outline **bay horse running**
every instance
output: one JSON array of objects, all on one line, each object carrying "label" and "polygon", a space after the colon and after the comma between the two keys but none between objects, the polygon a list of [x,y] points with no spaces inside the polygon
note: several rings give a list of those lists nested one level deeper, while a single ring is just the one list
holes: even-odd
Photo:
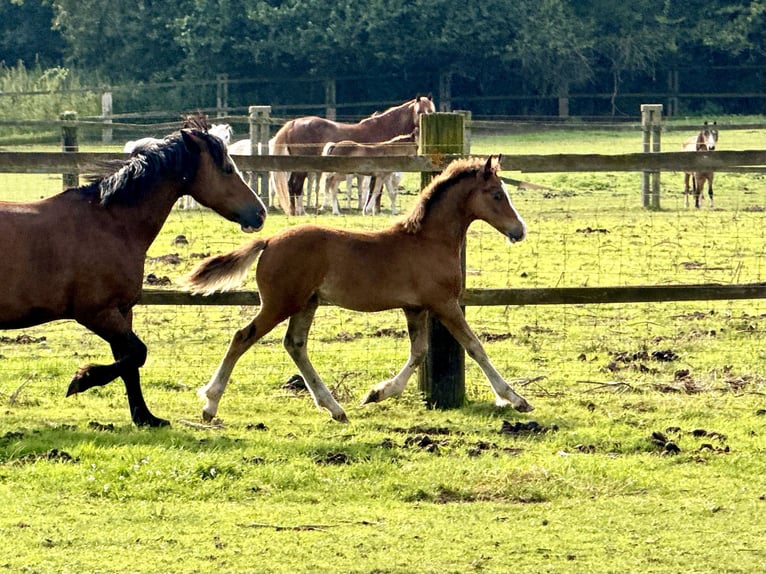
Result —
[{"label": "bay horse running", "polygon": [[221,140],[200,129],[184,129],[158,142],[138,149],[127,159],[102,166],[107,174],[82,187],[72,188],[46,199],[25,203],[0,202],[0,276],[4,279],[0,295],[0,329],[18,329],[62,319],[73,319],[109,343],[115,362],[107,365],[85,365],[77,372],[68,387],[67,396],[83,392],[95,386],[103,386],[120,376],[124,380],[132,421],[139,426],[163,426],[170,423],[153,415],[147,407],[141,390],[139,369],[145,362],[148,350],[132,329],[132,310],[141,295],[146,253],[179,197],[187,194],[248,232],[261,230],[267,211],[258,197],[245,183]]},{"label": "bay horse running", "polygon": [[[713,206],[713,183],[714,171],[685,173],[684,189],[685,201],[685,207],[689,208],[690,178],[691,180],[696,209],[701,207],[701,196],[704,191],[704,184],[708,182],[708,193],[711,209]],[[714,151],[717,144],[719,133],[717,127],[717,122],[713,122],[711,128],[706,120],[697,135],[689,138],[685,141],[682,150],[685,151]]]},{"label": "bay horse running", "polygon": [[[364,119],[357,123],[341,123],[315,116],[302,117],[288,121],[275,134],[272,155],[301,155],[316,156],[321,155],[325,143],[348,140],[360,143],[372,143],[385,141],[399,135],[410,134],[419,124],[419,115],[434,113],[435,107],[431,96],[418,96],[413,99]],[[272,185],[281,206],[288,214],[300,215],[304,213],[301,195],[306,174],[302,172],[294,172],[289,175],[284,172],[271,172]]]},{"label": "bay horse running", "polygon": [[254,319],[235,333],[222,360],[209,383],[198,390],[205,403],[202,414],[205,421],[213,418],[237,360],[255,343],[282,321],[290,319],[283,344],[301,373],[317,407],[327,409],[334,420],[344,422],[348,418],[311,365],[307,352],[308,334],[320,299],[353,311],[372,312],[401,308],[405,313],[411,345],[408,361],[396,376],[373,387],[362,403],[377,402],[402,393],[409,379],[424,358],[428,347],[427,329],[429,313],[439,319],[483,370],[501,406],[509,404],[522,413],[534,408],[512,389],[490,362],[483,347],[466,322],[459,303],[462,287],[460,250],[470,224],[477,219],[486,221],[513,243],[524,240],[527,226],[514,208],[504,183],[498,176],[499,158],[463,159],[454,161],[422,191],[411,213],[387,229],[373,232],[347,231],[307,224],[288,228],[267,239],[249,242],[229,253],[207,258],[184,280],[190,291],[207,293],[228,289],[240,282],[257,259],[256,277],[262,305]]},{"label": "bay horse running", "polygon": [[[322,156],[345,157],[417,156],[418,146],[418,127],[412,133],[395,137],[380,143],[365,144],[347,140],[339,142],[330,142],[325,145],[322,152]],[[363,214],[367,213],[368,207],[373,215],[378,211],[379,199],[386,179],[392,172],[374,172],[356,175],[367,175],[372,177],[369,189],[362,191],[363,185],[359,183],[360,202]],[[339,183],[347,178],[345,174],[331,173],[323,173],[320,186],[324,191],[325,207],[329,207],[332,202],[332,212],[335,216],[340,214],[337,196]],[[391,214],[397,214],[396,201],[396,188],[392,186],[387,188],[391,202]]]}]

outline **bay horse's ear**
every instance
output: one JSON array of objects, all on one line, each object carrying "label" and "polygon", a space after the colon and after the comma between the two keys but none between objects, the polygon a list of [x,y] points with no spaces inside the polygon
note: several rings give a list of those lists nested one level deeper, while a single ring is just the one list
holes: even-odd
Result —
[{"label": "bay horse's ear", "polygon": [[181,135],[186,146],[188,150],[196,154],[200,154],[205,147],[206,147],[203,141],[195,131],[196,130],[185,129],[181,129]]}]

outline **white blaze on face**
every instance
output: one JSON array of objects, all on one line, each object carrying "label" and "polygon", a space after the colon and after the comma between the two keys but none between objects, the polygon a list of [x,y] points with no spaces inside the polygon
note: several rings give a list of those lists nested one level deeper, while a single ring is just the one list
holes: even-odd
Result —
[{"label": "white blaze on face", "polygon": [[521,238],[519,241],[523,240],[526,236],[527,232],[527,228],[524,220],[518,213],[513,205],[505,182],[501,181],[501,185],[509,204],[514,212],[523,229]]},{"label": "white blaze on face", "polygon": [[712,130],[707,133],[707,146],[708,150],[714,150],[715,148],[716,143],[713,131]]}]

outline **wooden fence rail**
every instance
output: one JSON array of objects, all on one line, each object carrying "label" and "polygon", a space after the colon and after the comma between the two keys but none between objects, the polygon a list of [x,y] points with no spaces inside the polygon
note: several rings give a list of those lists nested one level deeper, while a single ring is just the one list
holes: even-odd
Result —
[{"label": "wooden fence rail", "polygon": [[[714,170],[718,172],[738,172],[745,171],[766,173],[766,150],[747,150],[741,151],[637,153],[617,155],[578,154],[524,155],[503,155],[502,170],[528,173],[656,171],[693,171]],[[326,171],[349,173],[379,171],[438,172],[455,156],[375,157],[362,158],[311,156],[262,156],[236,156],[236,164],[244,171]],[[67,152],[12,152],[2,151],[0,155],[0,173],[26,173],[33,174],[78,172],[87,174],[95,172],[93,167],[107,160],[125,159],[125,153]]]}]

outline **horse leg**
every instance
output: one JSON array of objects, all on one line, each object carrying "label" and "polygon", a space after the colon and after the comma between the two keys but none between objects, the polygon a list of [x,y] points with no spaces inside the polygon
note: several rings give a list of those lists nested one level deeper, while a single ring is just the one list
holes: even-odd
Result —
[{"label": "horse leg", "polygon": [[304,213],[302,196],[304,183],[307,174],[304,172],[292,172],[289,178],[288,183],[290,199],[290,210],[292,215],[303,215]]},{"label": "horse leg", "polygon": [[95,386],[103,386],[120,376],[125,385],[132,421],[138,426],[167,426],[169,422],[154,416],[148,409],[141,390],[139,369],[145,362],[147,354],[146,345],[132,332],[132,310],[122,314],[117,308],[98,315],[95,319],[79,322],[110,344],[115,362],[109,365],[85,365],[78,370],[69,385],[66,396],[83,392]]},{"label": "horse leg", "polygon": [[305,308],[291,316],[283,342],[285,348],[298,368],[317,407],[327,409],[334,420],[341,422],[349,422],[343,409],[336,401],[315,370],[308,357],[307,349],[308,335],[318,304],[318,297],[313,296]]},{"label": "horse leg", "polygon": [[711,172],[709,179],[708,177],[708,191],[710,206],[711,210],[713,207],[713,176]]},{"label": "horse leg", "polygon": [[691,178],[691,173],[685,173],[684,178],[684,190],[685,208],[689,209],[690,180]]},{"label": "horse leg", "polygon": [[225,354],[210,381],[197,391],[197,395],[206,402],[201,415],[205,421],[211,421],[217,413],[220,400],[224,392],[234,367],[239,359],[252,345],[269,332],[286,317],[268,311],[263,307],[249,324],[235,332]]},{"label": "horse leg", "polygon": [[427,324],[428,312],[424,309],[404,309],[410,341],[410,354],[406,363],[399,373],[392,379],[379,383],[363,398],[362,404],[379,402],[391,396],[398,396],[403,392],[409,380],[423,360],[428,349]]},{"label": "horse leg", "polygon": [[391,211],[392,215],[397,215],[398,211],[396,205],[397,194],[398,192],[397,186],[394,181],[393,174],[388,174],[384,181],[384,185],[388,193],[391,204]]},{"label": "horse leg", "polygon": [[493,366],[480,342],[467,323],[458,303],[454,301],[433,311],[436,316],[462,346],[468,354],[480,367],[486,376],[496,395],[496,404],[501,407],[510,404],[516,410],[520,412],[528,412],[534,409],[522,396],[516,393]]},{"label": "horse leg", "polygon": [[699,176],[696,172],[692,177],[693,193],[694,194],[695,208],[700,209],[700,196],[702,192],[700,188]]}]

